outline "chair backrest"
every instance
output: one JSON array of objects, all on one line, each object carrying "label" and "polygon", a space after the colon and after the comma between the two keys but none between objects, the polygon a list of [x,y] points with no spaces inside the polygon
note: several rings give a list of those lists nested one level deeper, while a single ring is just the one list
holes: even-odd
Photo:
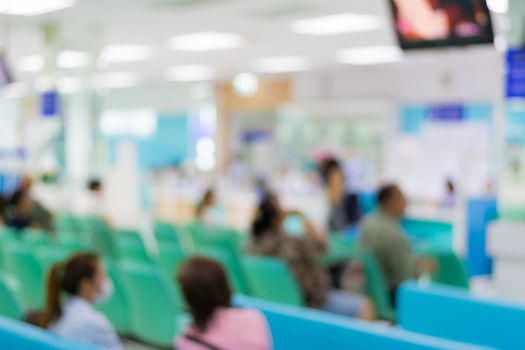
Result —
[{"label": "chair backrest", "polygon": [[55,218],[54,226],[56,231],[60,230],[71,231],[73,232],[82,230],[82,220],[74,215],[67,212],[63,212],[58,214]]},{"label": "chair backrest", "polygon": [[21,297],[25,307],[29,309],[39,310],[43,306],[44,300],[44,273],[38,261],[30,248],[22,243],[16,242],[9,242],[6,246],[5,253],[6,270],[18,279],[21,286]]},{"label": "chair backrest", "polygon": [[429,249],[421,252],[424,255],[433,259],[437,262],[438,268],[436,272],[432,276],[432,282],[468,289],[469,285],[469,278],[464,264],[453,251],[440,249]]},{"label": "chair backrest", "polygon": [[119,268],[116,262],[110,259],[106,259],[104,262],[107,269],[108,276],[112,281],[114,288],[111,298],[101,305],[97,307],[108,318],[119,334],[126,335],[130,334],[131,328],[129,298],[126,292]]},{"label": "chair backrest", "polygon": [[281,305],[238,296],[235,301],[235,305],[258,309],[266,316],[272,334],[274,350],[300,349],[305,350],[332,349],[363,349],[416,350],[430,349],[479,350],[488,348],[450,341],[418,334],[399,329],[377,324],[366,323],[353,319],[310,309],[301,308],[285,305]]},{"label": "chair backrest", "polygon": [[167,222],[161,221],[156,221],[154,225],[154,234],[156,239],[159,246],[163,244],[177,245],[180,250],[184,249],[182,243],[180,240],[177,230],[174,226]]},{"label": "chair backrest", "polygon": [[44,247],[40,247],[36,249],[35,254],[43,272],[46,276],[51,267],[56,263],[64,261],[69,257],[70,253],[68,250],[58,246],[46,246]]},{"label": "chair backrest", "polygon": [[286,263],[278,259],[255,256],[245,256],[241,261],[249,292],[253,296],[265,300],[299,306],[303,305],[304,298],[298,284]]},{"label": "chair backrest", "polygon": [[169,287],[158,268],[154,265],[130,261],[122,261],[120,265],[120,269],[126,293],[129,297],[131,317],[131,327],[134,335],[143,341],[159,346],[172,346],[173,338],[179,330],[179,326],[177,322],[182,312],[182,303],[176,296]]},{"label": "chair backrest", "polygon": [[111,258],[117,258],[117,249],[115,241],[113,236],[108,226],[104,223],[102,219],[95,217],[88,217],[84,218],[82,222],[83,232],[87,233],[89,237],[91,242],[96,250],[105,256]]},{"label": "chair backrest", "polygon": [[398,295],[398,319],[400,326],[407,330],[434,336],[504,349],[523,349],[525,342],[525,334],[522,329],[525,322],[525,305],[521,305],[492,299],[476,298],[463,289],[437,285],[422,287],[414,282],[407,282],[401,286]]},{"label": "chair backrest", "polygon": [[152,260],[147,251],[146,247],[142,238],[139,232],[134,231],[130,230],[117,230],[113,233],[116,244],[119,258],[122,259],[133,260],[145,262],[151,262]]},{"label": "chair backrest", "polygon": [[163,272],[169,281],[173,281],[176,273],[180,265],[188,256],[187,254],[181,251],[179,246],[175,244],[174,245],[166,243],[162,244],[159,244],[158,248],[159,256],[159,264]]},{"label": "chair backrest", "polygon": [[248,291],[246,279],[243,272],[240,262],[235,254],[228,250],[210,248],[198,250],[198,253],[205,255],[220,262],[226,271],[231,286],[236,293],[246,294]]},{"label": "chair backrest", "polygon": [[20,320],[23,316],[23,310],[21,302],[18,296],[19,290],[19,285],[14,278],[4,273],[0,272],[0,315],[2,316]]},{"label": "chair backrest", "polygon": [[0,348],[5,349],[30,350],[36,349],[43,350],[68,350],[72,349],[79,350],[97,350],[98,348],[80,343],[74,342],[60,337],[36,327],[14,320],[2,317],[0,317]]},{"label": "chair backrest", "polygon": [[25,229],[22,236],[22,241],[34,247],[47,246],[51,244],[51,240],[50,235],[48,232],[41,230],[29,229]]}]

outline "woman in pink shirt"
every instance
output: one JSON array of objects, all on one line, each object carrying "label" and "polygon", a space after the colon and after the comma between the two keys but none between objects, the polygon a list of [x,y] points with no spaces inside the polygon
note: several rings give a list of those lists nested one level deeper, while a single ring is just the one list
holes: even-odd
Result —
[{"label": "woman in pink shirt", "polygon": [[193,319],[193,324],[189,327],[176,339],[175,346],[176,350],[268,350],[272,348],[272,341],[268,325],[264,316],[256,310],[235,308],[231,304],[232,294],[225,272],[221,265],[213,260],[203,257],[194,257],[186,262],[181,268],[177,278],[180,285]]}]

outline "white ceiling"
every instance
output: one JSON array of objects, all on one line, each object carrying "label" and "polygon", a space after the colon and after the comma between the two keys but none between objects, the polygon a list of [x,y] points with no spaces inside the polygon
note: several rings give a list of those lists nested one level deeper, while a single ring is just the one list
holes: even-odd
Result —
[{"label": "white ceiling", "polygon": [[[342,67],[335,59],[337,51],[344,48],[396,44],[386,0],[79,0],[76,7],[36,17],[0,16],[0,41],[4,44],[13,67],[22,56],[43,53],[44,46],[40,27],[45,23],[57,23],[60,28],[60,46],[64,49],[88,50],[97,54],[103,46],[114,44],[141,44],[153,46],[157,54],[152,60],[112,65],[109,70],[138,72],[148,80],[161,80],[168,68],[174,65],[191,64],[212,64],[224,79],[236,73],[252,70],[254,62],[257,58],[284,55],[298,55],[310,57],[313,61],[315,71]],[[290,22],[296,19],[335,14],[343,12],[374,15],[380,17],[382,25],[380,29],[363,32],[321,37],[294,34],[290,30]],[[245,45],[239,48],[201,53],[173,52],[167,48],[167,41],[174,35],[191,33],[202,31],[217,31],[239,33],[245,37]],[[91,74],[97,70],[94,64],[89,70],[69,71],[66,75]],[[18,80],[31,81],[36,77],[35,73],[17,73]]]}]

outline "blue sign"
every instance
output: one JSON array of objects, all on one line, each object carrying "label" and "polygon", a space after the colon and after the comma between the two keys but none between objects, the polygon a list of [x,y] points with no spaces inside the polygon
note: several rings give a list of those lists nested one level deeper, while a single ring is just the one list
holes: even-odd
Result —
[{"label": "blue sign", "polygon": [[459,104],[455,105],[436,105],[430,107],[430,121],[437,121],[454,122],[463,120],[465,115],[463,106]]},{"label": "blue sign", "polygon": [[507,52],[506,63],[506,94],[507,98],[525,98],[525,49],[511,49]]},{"label": "blue sign", "polygon": [[58,115],[59,111],[59,94],[55,91],[50,91],[42,93],[41,98],[41,115],[45,117],[50,117]]}]

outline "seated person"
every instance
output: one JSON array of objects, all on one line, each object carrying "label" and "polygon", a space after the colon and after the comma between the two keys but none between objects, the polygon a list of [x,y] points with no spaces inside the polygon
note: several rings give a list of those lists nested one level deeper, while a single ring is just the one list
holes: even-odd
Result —
[{"label": "seated person", "polygon": [[320,172],[324,182],[330,207],[328,226],[331,232],[343,232],[359,222],[361,217],[361,213],[358,196],[346,190],[346,181],[344,173],[340,163],[335,159],[331,158],[322,162],[320,166]]},{"label": "seated person", "polygon": [[272,341],[268,325],[264,316],[256,310],[236,308],[232,307],[232,292],[227,280],[226,273],[220,264],[208,258],[202,257],[194,257],[184,263],[179,272],[177,278],[192,316],[193,324],[176,338],[175,349],[180,350],[197,350],[220,349],[243,350],[267,350],[272,348]]},{"label": "seated person", "polygon": [[[59,263],[53,266],[47,278],[47,294],[46,306],[38,322],[41,327],[46,328],[59,335],[70,339],[99,347],[103,349],[122,349],[122,345],[114,329],[107,318],[95,309],[94,305],[102,303],[110,298],[113,286],[106,274],[105,268],[101,259],[98,255],[90,253],[83,253],[72,256],[64,263]],[[60,298],[62,293],[67,294],[67,299]]]},{"label": "seated person", "polygon": [[31,198],[27,192],[21,190],[17,190],[12,196],[10,201],[9,206],[6,211],[6,225],[16,230],[21,231],[27,228],[34,227],[38,227],[34,221],[34,219],[32,215],[33,211],[33,202]]},{"label": "seated person", "polygon": [[25,193],[29,197],[32,202],[31,216],[34,224],[40,228],[49,232],[53,230],[53,216],[51,212],[37,200],[35,200],[32,189],[33,189],[33,179],[27,175],[22,176],[21,184],[19,190]]},{"label": "seated person", "polygon": [[[289,265],[303,292],[307,306],[335,313],[367,320],[375,319],[375,312],[372,304],[366,297],[356,294],[331,289],[330,275],[321,266],[321,260],[326,251],[327,245],[324,235],[316,229],[314,225],[303,215],[297,212],[287,212],[282,210],[276,196],[270,193],[265,196],[259,207],[258,213],[252,227],[252,235],[248,249],[249,253],[281,258]],[[283,229],[283,223],[288,215],[298,215],[302,217],[305,228],[305,237],[293,237]]]},{"label": "seated person", "polygon": [[377,196],[378,208],[375,213],[372,214],[365,219],[361,228],[360,243],[361,247],[371,251],[374,255],[384,272],[387,281],[387,285],[391,292],[392,301],[395,306],[395,296],[398,286],[405,280],[417,277],[418,272],[432,272],[435,268],[435,262],[427,259],[417,259],[413,256],[409,242],[401,226],[401,221],[406,210],[407,202],[405,197],[397,185],[389,184],[380,189]]},{"label": "seated person", "polygon": [[216,225],[218,220],[215,216],[213,209],[216,204],[216,200],[215,191],[211,188],[204,193],[202,198],[198,204],[196,208],[195,217],[196,219],[204,224],[209,225]]}]

